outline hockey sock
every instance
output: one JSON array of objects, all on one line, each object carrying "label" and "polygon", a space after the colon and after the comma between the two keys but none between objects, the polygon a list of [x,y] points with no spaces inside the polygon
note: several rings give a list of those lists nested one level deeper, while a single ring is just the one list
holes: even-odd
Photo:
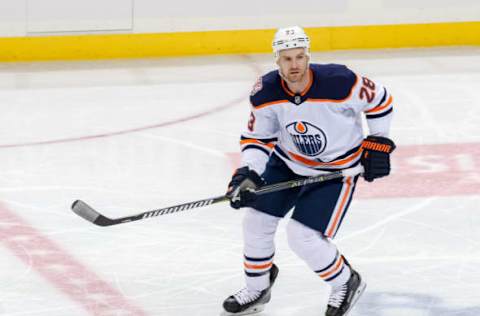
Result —
[{"label": "hockey sock", "polygon": [[261,291],[265,289],[269,286],[269,272],[272,265],[275,250],[274,239],[275,234],[280,218],[275,217],[255,210],[247,207],[243,223],[244,243],[244,261],[245,277],[247,288],[253,291]]},{"label": "hockey sock", "polygon": [[273,263],[273,259],[274,255],[263,258],[255,258],[244,256],[245,259],[244,264],[246,283],[248,289],[256,291],[261,291],[265,289],[269,286],[269,273]]},{"label": "hockey sock", "polygon": [[344,257],[340,254],[335,245],[326,238],[319,232],[312,229],[292,219],[287,226],[287,235],[290,246],[295,253],[306,262],[311,269],[321,278],[332,286],[336,287],[346,283],[350,276],[350,269]]},{"label": "hockey sock", "polygon": [[337,251],[335,258],[330,264],[323,268],[316,270],[315,269],[315,273],[334,288],[338,287],[346,283],[350,277],[351,273],[350,267],[343,256]]}]

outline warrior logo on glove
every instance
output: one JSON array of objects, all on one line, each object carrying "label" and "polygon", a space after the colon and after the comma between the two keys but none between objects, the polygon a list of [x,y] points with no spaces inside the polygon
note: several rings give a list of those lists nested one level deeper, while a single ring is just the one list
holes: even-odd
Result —
[{"label": "warrior logo on glove", "polygon": [[363,141],[362,145],[363,151],[361,159],[361,163],[364,167],[364,179],[369,182],[371,182],[375,179],[389,175],[391,170],[390,161],[390,155],[396,147],[393,141],[386,137],[374,136],[369,136]]}]

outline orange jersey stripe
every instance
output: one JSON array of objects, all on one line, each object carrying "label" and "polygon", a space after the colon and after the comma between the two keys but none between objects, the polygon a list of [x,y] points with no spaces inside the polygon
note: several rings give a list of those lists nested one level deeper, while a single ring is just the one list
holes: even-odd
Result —
[{"label": "orange jersey stripe", "polygon": [[369,114],[379,112],[383,110],[389,106],[393,101],[393,96],[392,98],[391,94],[386,104],[382,106],[373,108],[373,109],[364,112]]},{"label": "orange jersey stripe", "polygon": [[290,102],[287,100],[277,100],[279,101],[275,101],[264,103],[260,105],[254,107],[255,109],[259,109],[267,107],[272,105],[286,103]]},{"label": "orange jersey stripe", "polygon": [[320,166],[339,166],[347,163],[352,161],[358,157],[361,154],[362,150],[360,147],[359,150],[351,155],[345,158],[338,160],[330,162],[320,162],[313,160],[308,159],[289,151],[289,155],[295,160],[309,166],[315,167]]},{"label": "orange jersey stripe", "polygon": [[311,87],[313,83],[313,72],[310,68],[309,70],[310,78],[309,82],[305,88],[300,94],[302,96],[303,96],[308,92]]},{"label": "orange jersey stripe", "polygon": [[330,228],[327,233],[327,236],[331,237],[334,233],[335,232],[339,222],[342,214],[343,214],[346,203],[350,194],[352,183],[352,178],[350,177],[346,180],[347,188],[344,195],[343,195],[341,203],[335,215],[333,224]]},{"label": "orange jersey stripe", "polygon": [[256,144],[269,147],[271,149],[273,149],[275,145],[272,143],[264,143],[258,140],[254,139],[243,139],[245,140],[241,140],[240,143],[241,145],[252,144]]},{"label": "orange jersey stripe", "polygon": [[296,95],[291,91],[290,90],[283,79],[282,77],[281,81],[281,85],[283,89],[288,95],[292,96]]}]

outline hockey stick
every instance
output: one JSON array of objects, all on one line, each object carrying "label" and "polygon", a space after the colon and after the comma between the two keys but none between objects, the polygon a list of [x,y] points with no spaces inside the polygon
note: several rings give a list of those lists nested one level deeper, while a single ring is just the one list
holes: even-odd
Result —
[{"label": "hockey stick", "polygon": [[[148,211],[134,215],[117,218],[109,218],[101,214],[86,203],[80,200],[75,201],[72,205],[72,211],[81,217],[94,224],[101,226],[109,226],[164,215],[206,206],[230,200],[224,195],[220,196],[194,201],[154,210]],[[343,177],[354,176],[363,172],[363,167],[360,165],[351,168],[326,174],[295,180],[288,181],[264,186],[255,191],[256,195],[261,195],[287,189],[330,180]]]}]

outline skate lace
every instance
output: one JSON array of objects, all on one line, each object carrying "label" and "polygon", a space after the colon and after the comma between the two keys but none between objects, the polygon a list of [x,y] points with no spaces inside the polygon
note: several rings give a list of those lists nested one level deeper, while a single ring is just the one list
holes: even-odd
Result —
[{"label": "skate lace", "polygon": [[333,306],[331,307],[339,308],[344,300],[346,296],[347,290],[347,285],[345,284],[341,286],[333,289],[331,294],[329,298],[328,305]]},{"label": "skate lace", "polygon": [[247,288],[243,288],[243,289],[234,294],[234,298],[236,299],[239,304],[243,305],[251,302],[255,300],[260,297],[261,293],[260,291],[252,291]]}]

